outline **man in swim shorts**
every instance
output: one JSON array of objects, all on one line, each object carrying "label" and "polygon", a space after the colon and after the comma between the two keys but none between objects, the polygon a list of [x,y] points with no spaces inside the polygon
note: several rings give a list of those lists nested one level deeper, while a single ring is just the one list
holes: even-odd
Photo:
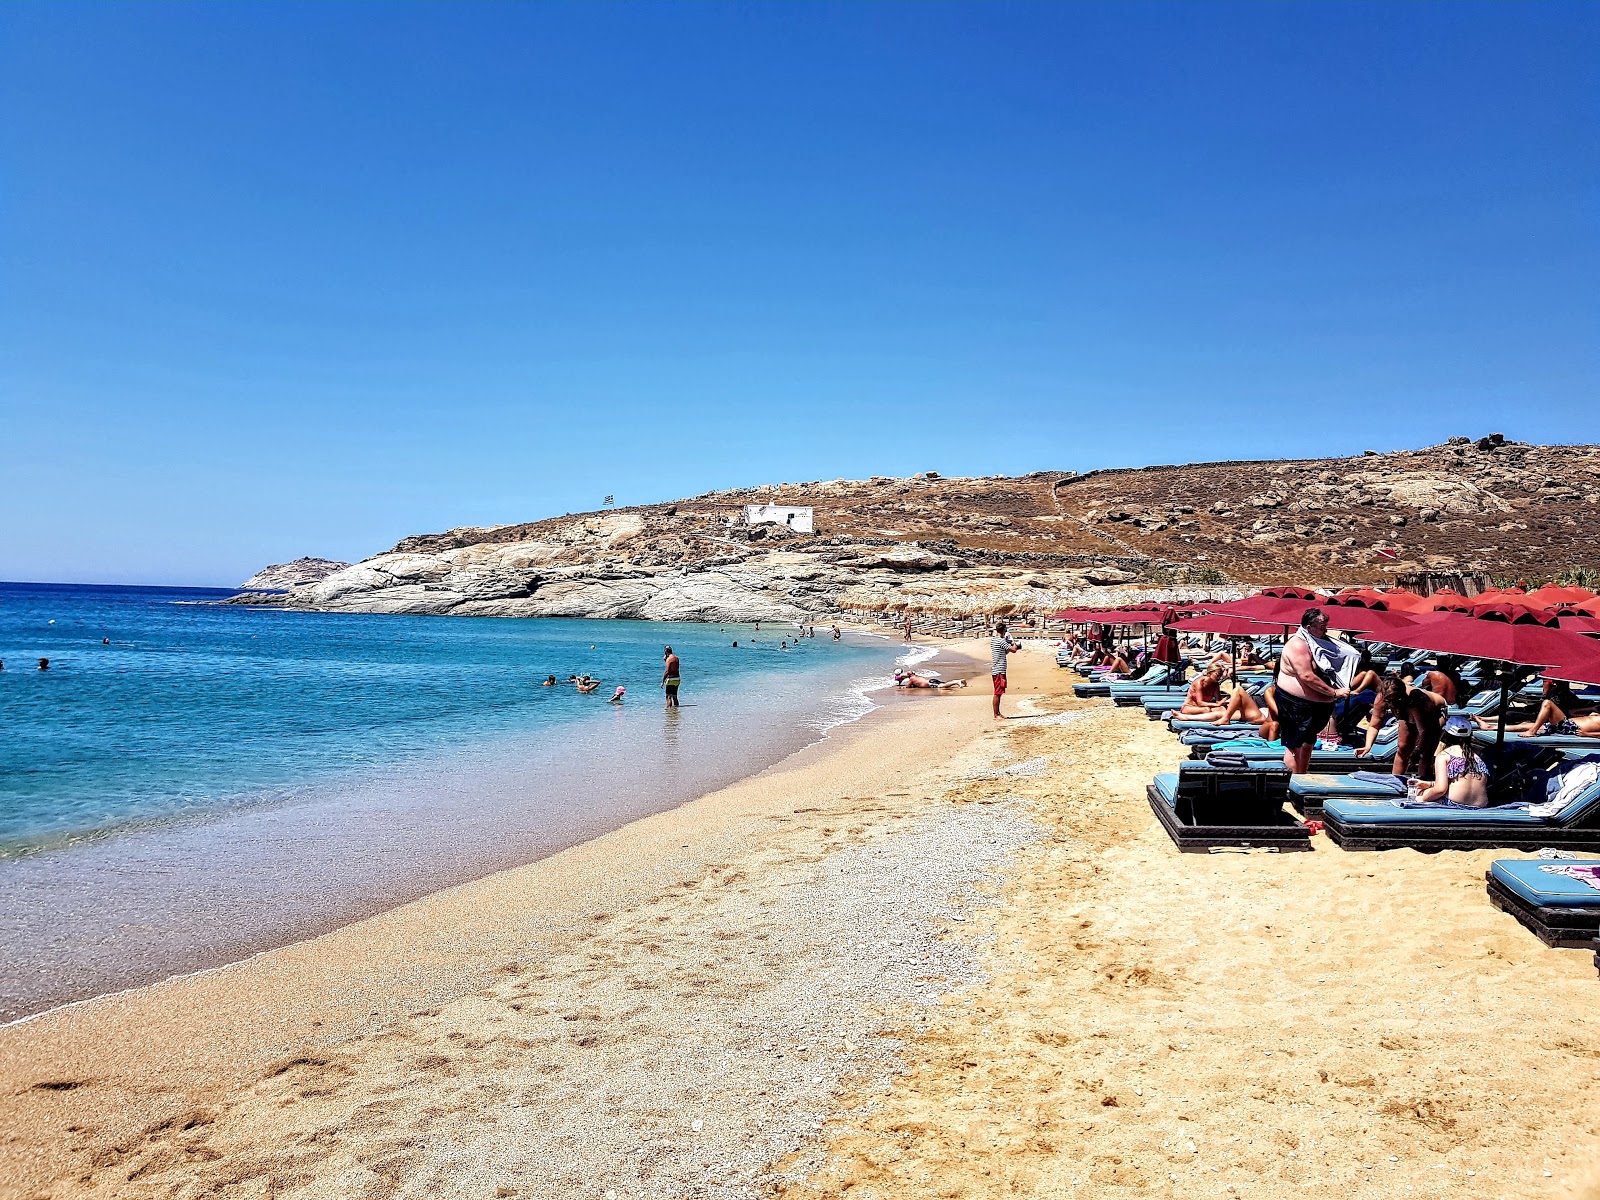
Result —
[{"label": "man in swim shorts", "polygon": [[993,686],[993,715],[996,720],[1001,718],[1001,699],[1007,688],[1007,656],[1021,648],[1018,644],[1008,636],[1006,624],[1002,621],[995,626],[995,636],[991,638],[991,670]]},{"label": "man in swim shorts", "polygon": [[1348,690],[1340,686],[1320,668],[1313,654],[1313,639],[1326,639],[1328,626],[1326,613],[1312,606],[1303,613],[1300,631],[1287,640],[1275,681],[1275,699],[1285,765],[1292,773],[1302,774],[1307,771],[1317,738],[1332,716],[1335,702],[1349,695]]},{"label": "man in swim shorts", "polygon": [[661,682],[665,692],[667,708],[679,708],[678,694],[681,667],[679,658],[668,644],[664,649],[664,670]]}]

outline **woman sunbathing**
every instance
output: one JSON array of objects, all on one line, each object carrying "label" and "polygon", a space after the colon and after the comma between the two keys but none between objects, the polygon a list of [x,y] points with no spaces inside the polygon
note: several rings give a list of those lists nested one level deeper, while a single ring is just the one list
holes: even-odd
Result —
[{"label": "woman sunbathing", "polygon": [[1224,711],[1228,705],[1221,695],[1221,684],[1227,673],[1226,667],[1220,664],[1213,663],[1191,682],[1184,700],[1176,715],[1182,717],[1210,718]]},{"label": "woman sunbathing", "polygon": [[1473,744],[1472,734],[1475,727],[1470,719],[1464,716],[1453,716],[1446,720],[1440,739],[1441,745],[1435,757],[1433,782],[1417,794],[1416,799],[1423,801],[1447,801],[1453,804],[1481,808],[1489,805],[1487,766],[1479,756]]},{"label": "woman sunbathing", "polygon": [[[1215,723],[1219,725],[1238,723],[1248,723],[1263,726],[1263,736],[1273,737],[1276,733],[1274,716],[1258,702],[1244,686],[1237,686],[1230,697],[1225,707],[1219,710],[1215,718]],[[1265,728],[1270,722],[1275,726],[1270,735],[1265,732]]]}]

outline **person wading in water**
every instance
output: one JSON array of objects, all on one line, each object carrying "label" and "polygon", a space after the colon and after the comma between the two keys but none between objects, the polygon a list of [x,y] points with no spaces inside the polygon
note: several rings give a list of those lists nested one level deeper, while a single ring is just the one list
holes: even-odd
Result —
[{"label": "person wading in water", "polygon": [[664,649],[664,670],[661,682],[665,692],[667,708],[679,708],[678,693],[680,684],[680,672],[681,666],[679,658],[668,644]]}]

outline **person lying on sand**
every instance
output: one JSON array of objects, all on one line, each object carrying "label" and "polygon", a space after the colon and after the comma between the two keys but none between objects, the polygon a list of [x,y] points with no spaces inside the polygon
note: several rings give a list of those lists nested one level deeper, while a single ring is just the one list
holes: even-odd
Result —
[{"label": "person lying on sand", "polygon": [[910,688],[922,688],[940,690],[967,686],[967,680],[945,682],[936,677],[926,676],[903,670],[896,670],[894,677],[896,686]]}]

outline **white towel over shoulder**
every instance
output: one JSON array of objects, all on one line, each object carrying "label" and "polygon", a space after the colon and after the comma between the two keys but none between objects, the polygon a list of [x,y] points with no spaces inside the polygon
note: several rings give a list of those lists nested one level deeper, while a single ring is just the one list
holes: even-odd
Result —
[{"label": "white towel over shoulder", "polygon": [[1293,636],[1302,639],[1309,648],[1313,661],[1324,678],[1336,681],[1335,686],[1348,689],[1352,683],[1360,656],[1358,651],[1348,644],[1329,638],[1317,638],[1304,627],[1300,627]]}]

